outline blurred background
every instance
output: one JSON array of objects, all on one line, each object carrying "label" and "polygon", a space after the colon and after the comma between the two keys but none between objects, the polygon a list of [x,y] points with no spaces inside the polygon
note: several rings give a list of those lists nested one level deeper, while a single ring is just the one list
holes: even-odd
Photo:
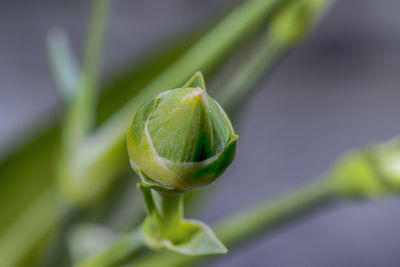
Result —
[{"label": "blurred background", "polygon": [[[211,223],[268,198],[272,199],[312,180],[324,173],[339,155],[348,150],[370,143],[378,142],[400,134],[400,51],[400,0],[339,0],[311,37],[287,57],[268,81],[264,81],[243,108],[236,125],[240,138],[237,156],[233,165],[218,183],[218,192],[202,212],[201,219]],[[0,1],[0,156],[15,145],[27,130],[51,117],[61,106],[61,99],[53,83],[47,62],[46,47],[46,33],[54,26],[61,26],[67,30],[75,51],[81,51],[91,1],[66,0]],[[278,232],[267,238],[261,238],[218,259],[208,266],[364,266],[400,266],[400,199],[388,199],[379,202],[359,203],[335,207]],[[115,0],[113,4],[107,38],[102,71],[105,76],[119,67],[133,62],[152,47],[179,33],[203,22],[229,7],[235,1],[227,0],[219,1],[171,0],[167,1],[145,0]]]}]

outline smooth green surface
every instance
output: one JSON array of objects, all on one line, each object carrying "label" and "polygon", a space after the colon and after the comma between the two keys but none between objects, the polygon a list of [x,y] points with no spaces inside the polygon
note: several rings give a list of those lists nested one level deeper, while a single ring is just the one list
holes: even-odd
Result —
[{"label": "smooth green surface", "polygon": [[255,50],[249,57],[232,76],[228,83],[224,84],[224,89],[217,93],[216,97],[223,103],[227,104],[225,107],[229,114],[233,114],[238,111],[238,108],[248,96],[265,73],[270,73],[284,55],[307,37],[312,30],[331,5],[333,1],[323,0],[302,0],[284,5],[276,10],[276,14],[272,17],[265,36]]}]

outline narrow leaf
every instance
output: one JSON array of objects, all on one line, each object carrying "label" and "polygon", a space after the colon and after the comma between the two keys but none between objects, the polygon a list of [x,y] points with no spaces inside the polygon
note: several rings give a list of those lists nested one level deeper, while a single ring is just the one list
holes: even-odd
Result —
[{"label": "narrow leaf", "polygon": [[71,49],[69,39],[66,33],[63,29],[59,28],[54,29],[50,30],[47,36],[47,41],[48,57],[51,70],[58,89],[59,89],[62,95],[66,101],[70,100],[76,89],[78,84],[78,76],[79,70],[76,59]]}]

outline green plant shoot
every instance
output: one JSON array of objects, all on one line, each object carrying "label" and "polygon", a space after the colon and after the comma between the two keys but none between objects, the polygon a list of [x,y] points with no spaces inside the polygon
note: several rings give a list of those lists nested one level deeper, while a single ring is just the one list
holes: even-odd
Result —
[{"label": "green plant shoot", "polygon": [[144,242],[150,247],[156,249],[164,248],[188,255],[198,255],[224,253],[228,251],[208,226],[198,221],[183,219],[183,193],[203,187],[215,181],[233,161],[238,137],[234,133],[231,122],[225,112],[219,104],[207,94],[202,74],[198,72],[181,88],[166,91],[146,101],[137,112],[135,116],[127,138],[128,151],[132,168],[137,172],[141,180],[140,188],[145,200],[148,216],[143,225]]}]

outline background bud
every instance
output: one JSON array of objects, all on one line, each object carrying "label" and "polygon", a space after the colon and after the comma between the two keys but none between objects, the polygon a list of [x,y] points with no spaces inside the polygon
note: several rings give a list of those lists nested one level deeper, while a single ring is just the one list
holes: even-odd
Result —
[{"label": "background bud", "polygon": [[392,195],[400,193],[400,139],[395,139],[381,144],[375,145],[360,149],[347,154],[337,163],[330,173],[337,188],[342,194],[350,197],[373,198]]},{"label": "background bud", "polygon": [[400,139],[396,138],[379,145],[374,146],[372,151],[373,155],[373,160],[376,165],[377,171],[382,180],[382,182],[386,187],[388,191],[393,192],[400,192]]},{"label": "background bud", "polygon": [[200,87],[190,87],[194,84],[201,85],[202,78],[201,74],[196,74],[189,84],[185,87],[166,91],[146,101],[137,112],[134,119],[127,138],[129,156],[132,166],[138,173],[143,183],[160,189],[186,192],[206,185],[214,181],[229,165],[233,161],[238,136],[234,132],[230,121],[225,112],[219,104],[207,94],[205,89]]}]

